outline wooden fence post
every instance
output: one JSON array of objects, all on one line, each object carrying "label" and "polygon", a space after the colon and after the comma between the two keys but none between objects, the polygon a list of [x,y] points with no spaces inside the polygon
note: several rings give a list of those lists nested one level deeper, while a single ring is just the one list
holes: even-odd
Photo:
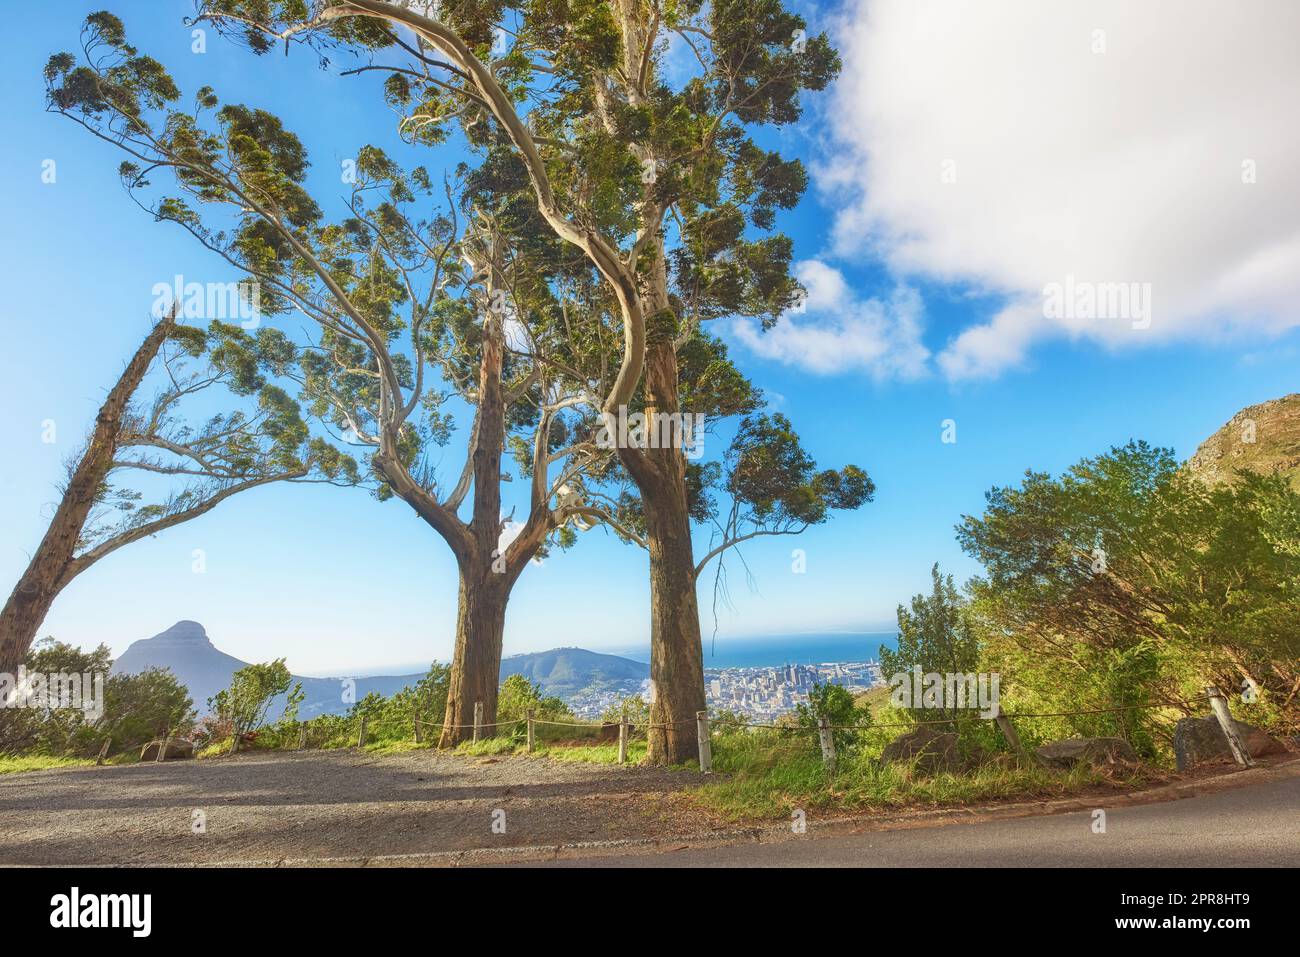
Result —
[{"label": "wooden fence post", "polygon": [[416,744],[422,743],[421,724],[418,714],[413,716],[414,736],[414,740]]},{"label": "wooden fence post", "polygon": [[1246,746],[1239,736],[1226,701],[1223,697],[1217,686],[1211,685],[1205,689],[1210,699],[1211,708],[1225,735],[1236,762],[1243,767],[1251,767],[1254,763]]},{"label": "wooden fence post", "polygon": [[170,729],[165,734],[161,745],[156,755],[155,762],[158,763],[163,762],[165,759],[166,750],[170,741]]},{"label": "wooden fence post", "polygon": [[473,741],[477,743],[480,739],[483,714],[483,705],[481,701],[476,701],[474,706],[473,719]]},{"label": "wooden fence post", "polygon": [[96,766],[102,766],[105,760],[111,744],[111,736],[106,736],[96,759]]},{"label": "wooden fence post", "polygon": [[533,753],[535,748],[534,710],[530,708],[527,712],[527,743],[526,748],[528,753]]},{"label": "wooden fence post", "polygon": [[241,733],[236,725],[233,731],[229,754],[233,755],[237,753],[239,748]]},{"label": "wooden fence post", "polygon": [[819,720],[819,738],[824,766],[829,770],[833,772],[836,766],[836,751],[832,731],[826,718],[822,716]]},{"label": "wooden fence post", "polygon": [[999,710],[994,720],[1009,745],[1018,758],[1036,762],[1036,758],[1025,750],[1020,740],[1017,732],[1009,717]]},{"label": "wooden fence post", "polygon": [[623,715],[619,727],[618,763],[621,764],[626,763],[627,759],[629,728],[627,717]]},{"label": "wooden fence post", "polygon": [[702,774],[711,774],[711,750],[710,725],[707,711],[698,711],[697,716],[697,731],[698,749],[700,769]]},{"label": "wooden fence post", "polygon": [[307,738],[307,728],[305,723],[300,723],[300,730],[298,744],[298,750],[303,750],[306,748]]},{"label": "wooden fence post", "polygon": [[360,724],[357,748],[364,748],[366,743],[367,729],[367,717],[363,715],[360,720]]}]

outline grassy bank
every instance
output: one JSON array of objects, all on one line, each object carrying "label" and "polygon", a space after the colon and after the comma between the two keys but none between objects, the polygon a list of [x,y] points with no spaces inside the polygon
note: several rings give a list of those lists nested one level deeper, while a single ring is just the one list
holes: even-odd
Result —
[{"label": "grassy bank", "polygon": [[[818,755],[803,755],[747,760],[744,765],[702,786],[697,796],[702,804],[734,818],[788,814],[794,808],[808,809],[834,807],[852,811],[916,805],[963,804],[995,800],[1057,797],[1076,793],[1096,784],[1115,783],[1115,779],[1085,766],[1065,772],[1041,768],[989,765],[961,773],[917,774],[908,765],[880,765],[873,759],[842,763],[834,774],[827,774]],[[1128,781],[1135,786],[1140,782],[1135,778]]]},{"label": "grassy bank", "polygon": [[95,762],[89,759],[71,758],[40,755],[8,756],[0,756],[0,774],[16,773],[66,767],[92,766]]}]

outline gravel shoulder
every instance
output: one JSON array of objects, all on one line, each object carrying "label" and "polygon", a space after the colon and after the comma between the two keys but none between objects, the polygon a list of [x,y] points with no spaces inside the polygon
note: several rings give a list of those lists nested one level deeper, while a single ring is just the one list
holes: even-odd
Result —
[{"label": "gravel shoulder", "polygon": [[[567,762],[517,756],[489,758],[453,755],[426,750],[380,755],[348,750],[302,752],[264,752],[210,760],[60,769],[0,776],[0,865],[197,864],[432,854],[472,849],[636,839],[708,828],[714,823],[707,814],[671,798],[694,782],[688,772]],[[494,811],[504,811],[504,834],[493,831]],[[193,833],[194,811],[203,811],[204,832]]]},{"label": "gravel shoulder", "polygon": [[[791,840],[789,823],[730,821],[700,807],[689,795],[701,779],[689,771],[559,761],[521,756],[477,757],[427,750],[380,754],[348,750],[250,753],[208,760],[98,767],[79,767],[0,775],[0,865],[336,865],[485,864],[664,852],[696,847]],[[1111,808],[1171,801],[1300,776],[1300,761],[1291,756],[1245,772],[1209,768],[1189,779],[1139,792],[1078,795],[1053,801],[1023,801],[955,808],[917,808],[808,821],[811,834],[910,829],[1059,814],[1100,806]],[[193,829],[195,811],[203,812],[203,832]]]}]

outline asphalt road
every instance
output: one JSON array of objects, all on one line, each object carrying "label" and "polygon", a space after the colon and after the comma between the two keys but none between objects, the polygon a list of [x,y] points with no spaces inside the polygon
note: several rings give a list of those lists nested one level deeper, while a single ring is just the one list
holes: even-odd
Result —
[{"label": "asphalt road", "polygon": [[554,860],[548,866],[663,867],[957,867],[964,866],[1071,867],[1075,866],[1116,867],[1300,866],[1300,774],[1283,779],[1164,803],[1107,809],[1104,833],[1094,833],[1092,812],[1086,812],[920,828],[798,837],[772,842],[684,849],[665,853]]}]

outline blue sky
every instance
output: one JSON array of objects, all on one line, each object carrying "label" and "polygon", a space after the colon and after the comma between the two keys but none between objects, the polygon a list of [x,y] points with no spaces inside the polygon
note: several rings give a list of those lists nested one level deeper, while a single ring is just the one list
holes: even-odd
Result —
[{"label": "blue sky", "polygon": [[[724,324],[736,360],[794,422],[819,464],[861,464],[878,484],[876,502],[795,539],[760,540],[745,549],[754,587],[733,561],[729,607],[719,610],[719,637],[888,628],[896,605],[925,587],[934,560],[961,579],[978,571],[956,548],[951,530],[962,514],[979,510],[987,488],[1016,481],[1026,468],[1054,470],[1134,437],[1173,447],[1182,457],[1243,406],[1296,391],[1300,336],[1274,285],[1244,293],[1227,279],[1213,287],[1216,308],[1197,312],[1198,276],[1239,277],[1251,259],[1250,236],[1295,236],[1294,208],[1262,189],[1258,207],[1198,209],[1193,179],[1183,214],[1125,223],[1080,195],[1071,207],[1074,243],[1025,278],[1014,267],[1052,248],[1059,234],[1008,227],[1006,210],[1040,186],[1033,173],[1054,157],[1022,157],[1026,170],[980,188],[981,155],[949,144],[974,198],[935,209],[889,161],[919,141],[886,115],[874,140],[853,112],[880,119],[881,83],[859,98],[867,53],[907,44],[912,27],[901,8],[881,3],[866,17],[820,17],[846,45],[846,76],[781,143],[816,171],[806,202],[781,223],[796,239],[796,258],[832,270],[848,291],[822,296],[771,349]],[[365,142],[391,143],[392,121],[369,80],[339,79],[301,50],[259,58],[212,35],[204,55],[192,54],[187,0],[46,4],[28,13],[23,42],[0,63],[5,98],[0,174],[9,186],[0,250],[7,271],[0,364],[0,422],[8,439],[0,467],[0,581],[9,589],[44,531],[65,457],[76,449],[101,399],[148,327],[152,286],[179,273],[200,281],[236,279],[178,230],[150,222],[124,195],[114,171],[121,157],[72,123],[44,112],[41,68],[50,52],[75,48],[81,18],[104,5],[123,16],[133,43],[169,64],[187,94],[207,82],[228,102],[243,102],[276,112],[307,141],[313,160],[313,184],[326,198],[339,194],[337,166]],[[442,541],[401,502],[378,503],[361,491],[285,485],[238,496],[204,518],[117,552],[62,593],[41,633],[85,645],[105,642],[116,652],[184,617],[201,621],[220,648],[248,660],[285,657],[299,673],[373,671],[449,657],[455,612],[456,568]],[[569,645],[626,648],[648,643],[646,557],[598,531],[524,574],[509,607],[506,654]],[[1147,337],[1023,322],[1025,290],[1075,267],[1079,276],[1156,278],[1169,320]],[[1144,239],[1131,272],[1090,252],[1118,246],[1136,228]],[[1183,235],[1223,223],[1222,249],[1180,249]],[[1206,257],[1190,278],[1164,268],[1194,253]],[[706,636],[712,631],[712,575],[700,588]],[[1168,156],[1146,143],[1133,168],[1159,157],[1170,177]],[[1111,49],[1122,55],[1126,23],[1117,12]],[[807,553],[807,573],[790,571],[794,547]],[[956,420],[957,443],[941,442],[943,420]],[[41,183],[42,161],[57,162],[57,182]],[[43,421],[56,422],[58,442],[41,443]],[[1085,171],[1060,174],[1087,185],[1100,159]],[[193,550],[206,552],[206,573],[192,572]],[[899,288],[911,294],[917,316],[897,304]],[[1286,159],[1289,143],[1254,144]],[[1051,37],[1060,23],[1036,23]],[[455,469],[455,442],[443,474]]]}]

